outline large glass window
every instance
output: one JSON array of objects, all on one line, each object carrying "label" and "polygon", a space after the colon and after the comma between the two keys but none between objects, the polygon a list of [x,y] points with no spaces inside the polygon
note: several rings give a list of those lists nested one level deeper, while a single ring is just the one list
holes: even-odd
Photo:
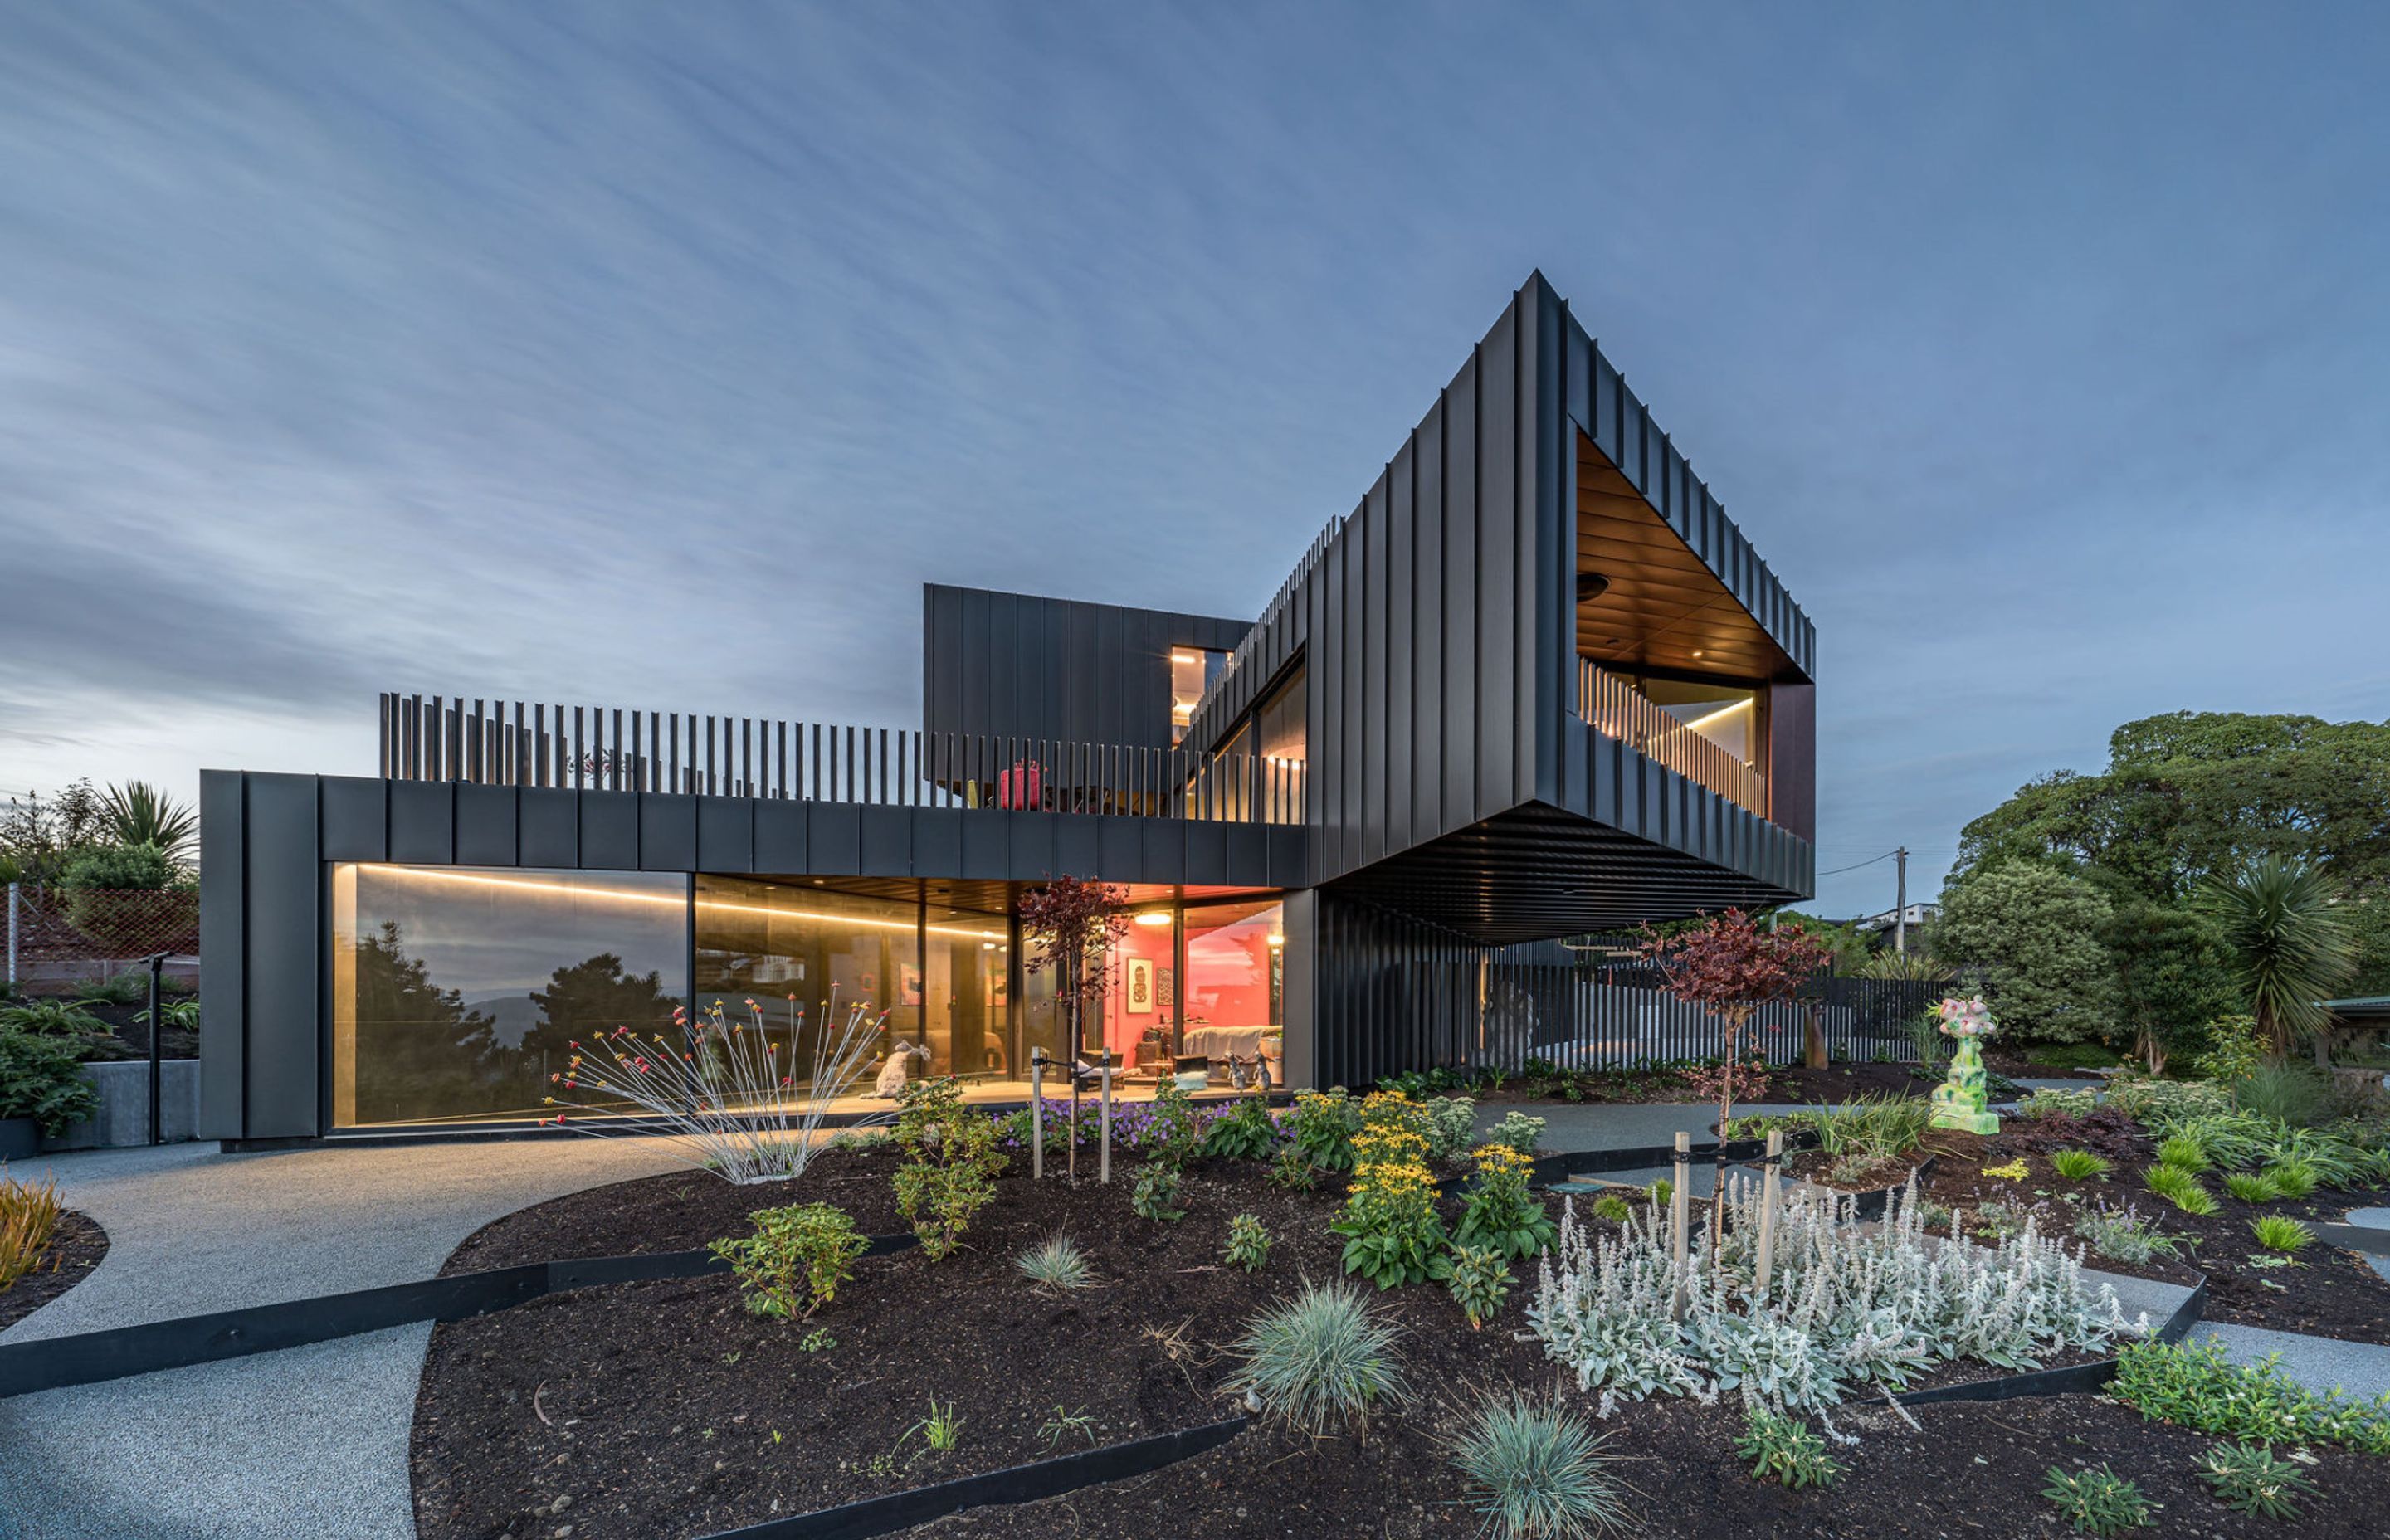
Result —
[{"label": "large glass window", "polygon": [[1754,764],[1757,759],[1759,695],[1755,689],[1729,685],[1643,677],[1636,682],[1638,689],[1689,731],[1720,747],[1743,764]]},{"label": "large glass window", "polygon": [[1017,1069],[1011,1064],[1009,924],[1007,916],[932,905],[925,914],[926,969],[923,983],[923,1028],[932,1053],[932,1071],[971,1076],[1026,1076],[1026,1067]]},{"label": "large glass window", "polygon": [[1170,654],[1173,737],[1174,745],[1183,740],[1194,710],[1209,688],[1225,672],[1228,652],[1181,645],[1173,648]]},{"label": "large glass window", "polygon": [[1283,1030],[1283,906],[1277,899],[1189,905],[1185,911],[1185,954],[1183,1052],[1224,1061],[1229,1055],[1250,1058],[1261,1052],[1277,1060]]},{"label": "large glass window", "polygon": [[1259,751],[1269,760],[1301,762],[1306,759],[1306,670],[1299,664],[1291,675],[1264,701],[1259,710]]},{"label": "large glass window", "polygon": [[[922,1044],[924,982],[920,961],[919,902],[842,892],[817,884],[700,875],[696,880],[696,998],[700,1010],[719,1002],[729,1013],[742,1012],[749,997],[765,1009],[768,1025],[801,1027],[790,1060],[800,1076],[810,1068],[824,1022],[842,1023],[856,1005],[882,1021],[880,1047]],[[932,1042],[932,1072],[947,1072],[949,1061]]]},{"label": "large glass window", "polygon": [[1132,910],[1129,927],[1113,957],[1113,981],[1103,1000],[1103,1046],[1121,1055],[1123,1064],[1135,1072],[1151,1071],[1176,1054],[1176,913],[1167,903]]},{"label": "large glass window", "polygon": [[339,864],[333,870],[332,1112],[335,1126],[540,1116],[549,1073],[563,1069],[572,1042],[621,1025],[643,1032],[664,1028],[687,993],[687,878],[673,874],[531,870],[489,872],[371,864]]}]

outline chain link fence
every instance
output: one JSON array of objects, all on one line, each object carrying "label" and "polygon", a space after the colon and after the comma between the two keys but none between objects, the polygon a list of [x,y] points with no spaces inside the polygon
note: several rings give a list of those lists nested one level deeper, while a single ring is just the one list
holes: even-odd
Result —
[{"label": "chain link fence", "polygon": [[167,974],[184,982],[197,982],[199,942],[199,895],[194,888],[150,891],[81,889],[70,890],[26,884],[8,884],[6,902],[6,980],[19,994],[45,993],[122,971],[158,953],[171,954]]}]

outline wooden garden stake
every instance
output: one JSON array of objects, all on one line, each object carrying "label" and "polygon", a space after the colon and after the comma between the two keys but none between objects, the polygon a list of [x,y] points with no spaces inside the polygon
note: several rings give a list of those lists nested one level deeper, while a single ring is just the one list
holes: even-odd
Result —
[{"label": "wooden garden stake", "polygon": [[1755,1302],[1764,1305],[1771,1276],[1779,1196],[1779,1163],[1782,1150],[1782,1131],[1770,1131],[1767,1141],[1762,1187],[1762,1206],[1758,1241]]},{"label": "wooden garden stake", "polygon": [[1033,1180],[1043,1180],[1043,1134],[1044,1121],[1043,1099],[1043,1077],[1046,1061],[1045,1050],[1041,1046],[1034,1048],[1031,1056],[1033,1174]]},{"label": "wooden garden stake", "polygon": [[1672,1164],[1671,1229],[1675,1278],[1672,1298],[1672,1319],[1682,1320],[1687,1302],[1690,1150],[1690,1134],[1679,1131],[1675,1137],[1675,1153]]}]

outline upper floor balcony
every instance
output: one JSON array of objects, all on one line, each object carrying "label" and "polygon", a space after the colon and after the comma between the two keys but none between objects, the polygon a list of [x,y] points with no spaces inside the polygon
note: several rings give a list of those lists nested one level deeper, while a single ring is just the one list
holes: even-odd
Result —
[{"label": "upper floor balcony", "polygon": [[1764,693],[1752,689],[1683,687],[1675,692],[1685,699],[1664,704],[1632,679],[1581,658],[1578,661],[1578,712],[1595,730],[1762,817],[1770,816],[1767,777],[1754,760],[1764,738]]},{"label": "upper floor balcony", "polygon": [[812,801],[863,805],[1093,814],[1205,822],[1292,825],[1304,822],[1306,765],[1300,757],[1081,742],[1038,737],[865,727],[794,720],[386,693],[379,698],[379,774],[387,779]]}]

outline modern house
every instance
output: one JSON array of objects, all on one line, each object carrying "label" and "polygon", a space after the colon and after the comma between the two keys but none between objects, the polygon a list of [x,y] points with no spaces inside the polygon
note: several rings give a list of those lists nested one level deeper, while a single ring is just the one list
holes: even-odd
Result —
[{"label": "modern house", "polygon": [[931,1066],[1017,1097],[1031,1049],[1063,1050],[1049,974],[1028,971],[1014,905],[1023,890],[1065,873],[1119,884],[1135,914],[1099,1032],[1135,1072],[1186,1058],[1273,1057],[1284,1084],[1360,1084],[1404,1068],[1562,1054],[1586,1033],[1553,938],[1809,894],[1814,866],[1814,627],[1541,275],[1520,289],[1353,509],[1322,531],[1258,618],[1220,618],[933,585],[924,595],[924,716],[918,730],[420,696],[383,697],[379,774],[369,777],[212,772],[203,778],[204,1134],[260,1141],[533,1120],[568,1040],[619,1024],[663,1031],[674,1007],[755,1002],[771,1028],[820,1020],[829,994],[888,1012],[887,1041],[926,1046]]}]

